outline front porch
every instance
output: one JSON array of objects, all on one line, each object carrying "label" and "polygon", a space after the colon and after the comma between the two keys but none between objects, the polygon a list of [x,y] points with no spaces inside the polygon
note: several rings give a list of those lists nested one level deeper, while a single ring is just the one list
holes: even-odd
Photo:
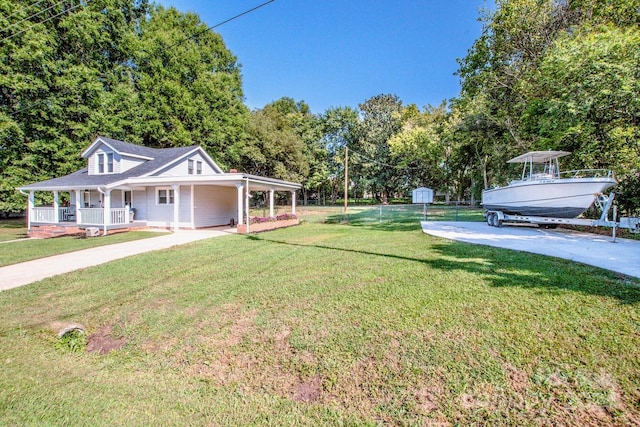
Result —
[{"label": "front porch", "polygon": [[[32,225],[43,224],[65,224],[72,223],[81,226],[102,226],[106,224],[110,226],[114,226],[126,224],[133,222],[133,211],[127,207],[123,208],[77,208],[73,206],[56,208],[54,207],[45,206],[43,207],[34,207],[29,211],[30,217],[29,219]],[[105,223],[105,212],[108,219]]]},{"label": "front porch", "polygon": [[83,232],[89,227],[98,227],[104,235],[116,232],[147,228],[147,222],[134,220],[132,211],[128,208],[109,208],[107,215],[109,223],[105,225],[105,208],[91,208],[59,207],[56,212],[56,208],[44,206],[42,207],[33,207],[29,212],[29,236],[39,238],[56,237],[66,235],[75,235]]}]

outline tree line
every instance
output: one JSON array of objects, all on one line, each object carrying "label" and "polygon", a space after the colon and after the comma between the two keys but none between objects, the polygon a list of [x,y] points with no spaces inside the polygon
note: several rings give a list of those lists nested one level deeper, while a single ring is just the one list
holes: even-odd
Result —
[{"label": "tree line", "polygon": [[[640,0],[497,0],[495,9],[482,13],[483,32],[459,62],[460,95],[437,106],[406,105],[394,94],[377,94],[355,107],[337,107],[313,114],[306,102],[284,97],[252,112],[244,105],[240,63],[217,33],[210,31],[197,15],[157,6],[145,0],[40,1],[0,0],[0,211],[23,211],[25,198],[14,190],[16,186],[69,173],[83,166],[79,154],[97,134],[155,147],[201,144],[222,167],[303,183],[302,198],[335,202],[344,187],[345,149],[349,149],[349,197],[373,197],[384,203],[391,197],[407,195],[412,188],[426,185],[455,199],[478,200],[484,187],[506,183],[514,172],[505,165],[508,159],[528,150],[559,149],[573,152],[567,168],[612,168],[618,176],[617,198],[622,210],[633,215],[640,207]],[[47,7],[47,12],[32,16]]]}]

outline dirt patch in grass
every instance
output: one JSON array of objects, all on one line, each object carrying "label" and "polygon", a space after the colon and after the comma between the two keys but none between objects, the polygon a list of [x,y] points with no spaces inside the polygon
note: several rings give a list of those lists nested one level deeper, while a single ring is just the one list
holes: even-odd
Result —
[{"label": "dirt patch in grass", "polygon": [[322,393],[323,389],[322,385],[323,381],[320,376],[315,376],[310,379],[306,381],[302,381],[295,386],[295,390],[294,394],[293,399],[300,402],[312,403],[318,400]]},{"label": "dirt patch in grass", "polygon": [[107,354],[112,351],[121,349],[126,345],[127,341],[124,337],[117,338],[112,336],[113,332],[113,325],[109,324],[102,327],[88,337],[88,341],[86,350],[88,353]]}]

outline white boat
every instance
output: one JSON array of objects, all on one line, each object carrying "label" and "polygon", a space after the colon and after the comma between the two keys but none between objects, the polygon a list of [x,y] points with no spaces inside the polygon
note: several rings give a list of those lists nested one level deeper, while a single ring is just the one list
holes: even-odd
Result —
[{"label": "white boat", "polygon": [[560,172],[558,158],[569,155],[567,151],[532,151],[511,159],[507,163],[523,163],[521,179],[511,181],[508,186],[483,190],[482,199],[482,205],[488,211],[499,211],[512,215],[529,215],[541,217],[576,218],[591,206],[598,195],[617,183],[612,171],[600,169],[589,169]]}]

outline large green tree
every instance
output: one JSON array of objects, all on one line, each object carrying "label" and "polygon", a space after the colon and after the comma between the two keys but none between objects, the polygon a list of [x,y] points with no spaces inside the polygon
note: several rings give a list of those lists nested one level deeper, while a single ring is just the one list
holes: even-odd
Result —
[{"label": "large green tree", "polygon": [[24,199],[15,192],[14,186],[71,172],[80,166],[79,155],[82,149],[99,130],[92,126],[92,116],[101,109],[103,95],[120,82],[127,79],[129,63],[135,40],[135,28],[147,12],[147,1],[117,0],[97,0],[90,2],[43,1],[34,3],[30,1],[2,0],[0,4],[0,23],[2,40],[0,46],[0,133],[3,139],[0,178],[0,211],[17,211],[24,208]]},{"label": "large green tree", "polygon": [[314,182],[319,188],[330,194],[331,203],[335,204],[338,197],[344,187],[345,148],[356,143],[356,134],[359,124],[359,117],[358,113],[355,109],[348,107],[332,107],[325,111],[319,118],[319,122],[321,137],[320,142],[325,152],[325,168],[315,177]]},{"label": "large green tree", "polygon": [[[483,33],[460,62],[459,74],[462,81],[461,96],[455,103],[460,118],[455,137],[459,153],[454,156],[462,162],[457,166],[473,174],[471,182],[484,182],[484,186],[503,183],[507,172],[501,165],[512,155],[531,149],[561,149],[575,152],[570,166],[591,167],[610,167],[619,171],[638,168],[638,100],[639,62],[638,25],[640,21],[640,0],[497,0],[495,11],[485,14]],[[479,185],[474,192],[479,196]]]},{"label": "large green tree", "polygon": [[428,106],[422,112],[414,105],[410,105],[404,108],[401,115],[402,129],[396,134],[390,138],[389,143],[393,157],[398,164],[398,171],[407,192],[419,186],[427,186],[439,190],[447,190],[449,186],[450,167],[449,162],[451,151],[450,137],[452,133],[450,129],[450,115],[445,102],[438,107]]},{"label": "large green tree", "polygon": [[389,145],[389,141],[401,128],[402,101],[395,95],[381,94],[367,100],[359,105],[361,120],[357,129],[357,139],[353,147],[353,180],[356,185],[369,192],[376,198],[386,203],[389,196],[401,187],[401,180],[398,171],[399,166],[393,157]]},{"label": "large green tree", "polygon": [[247,172],[295,182],[304,182],[309,173],[309,161],[305,144],[305,133],[311,131],[306,121],[313,119],[306,104],[302,103],[290,103],[290,98],[286,98],[267,105],[263,108],[252,112],[247,127],[247,139],[240,153],[240,168]]},{"label": "large green tree", "polygon": [[179,13],[175,10],[149,6],[147,0],[93,0],[89,2],[44,0],[39,2],[23,0],[0,0],[0,184],[0,211],[18,211],[24,209],[24,198],[14,190],[16,186],[69,173],[83,165],[79,154],[95,136],[99,134],[151,146],[166,146],[200,144],[224,167],[238,162],[249,112],[243,104],[240,68],[234,55],[227,50],[220,36],[209,30],[196,15]]},{"label": "large green tree", "polygon": [[245,126],[248,119],[248,111],[243,103],[240,69],[237,59],[225,46],[221,37],[207,28],[197,15],[189,13],[183,14],[173,8],[167,9],[156,7],[148,20],[143,21],[140,31],[139,47],[136,51],[137,76],[135,82],[139,110],[138,119],[140,130],[137,134],[145,145],[176,146],[200,144],[224,167],[238,160],[237,143],[244,139]]}]

